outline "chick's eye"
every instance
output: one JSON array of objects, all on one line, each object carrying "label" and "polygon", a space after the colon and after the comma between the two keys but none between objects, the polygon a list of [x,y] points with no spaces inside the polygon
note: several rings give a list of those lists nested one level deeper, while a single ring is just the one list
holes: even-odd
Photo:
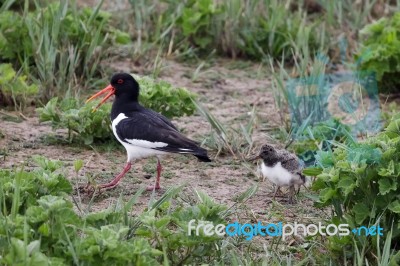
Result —
[{"label": "chick's eye", "polygon": [[121,79],[118,79],[117,83],[120,84],[124,83],[125,82]]}]

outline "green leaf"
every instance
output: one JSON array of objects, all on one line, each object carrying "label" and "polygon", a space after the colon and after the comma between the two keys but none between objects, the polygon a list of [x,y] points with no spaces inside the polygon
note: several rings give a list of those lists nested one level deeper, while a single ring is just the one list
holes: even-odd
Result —
[{"label": "green leaf", "polygon": [[83,161],[81,160],[75,160],[74,163],[74,169],[77,174],[79,171],[83,166]]},{"label": "green leaf", "polygon": [[400,201],[398,200],[391,202],[388,207],[388,209],[395,213],[400,214]]},{"label": "green leaf", "polygon": [[342,189],[345,196],[346,196],[352,192],[357,185],[356,184],[356,180],[349,176],[342,176],[339,181],[337,186]]},{"label": "green leaf", "polygon": [[397,181],[393,179],[385,178],[383,178],[378,181],[379,187],[379,191],[381,195],[384,195],[390,192],[391,190],[396,191],[397,187]]},{"label": "green leaf", "polygon": [[241,203],[246,201],[255,195],[258,190],[258,185],[256,184],[249,187],[249,188],[240,194],[235,196],[233,198],[235,202],[237,202]]},{"label": "green leaf", "polygon": [[115,37],[115,41],[117,44],[121,44],[125,45],[130,43],[131,41],[130,35],[128,33],[120,31],[121,30],[116,30],[114,31]]},{"label": "green leaf", "polygon": [[392,160],[391,159],[389,163],[386,167],[382,168],[379,169],[378,174],[381,176],[387,177],[394,176],[395,174],[395,170],[394,161]]},{"label": "green leaf", "polygon": [[385,131],[390,138],[394,138],[400,136],[400,119],[396,119],[396,120],[391,121],[389,125],[386,127]]},{"label": "green leaf", "polygon": [[302,172],[304,175],[309,176],[316,176],[322,173],[323,169],[319,167],[307,167],[309,168],[305,168]]},{"label": "green leaf", "polygon": [[55,211],[60,209],[64,207],[72,206],[72,204],[64,199],[64,198],[58,196],[48,195],[46,196],[44,196],[39,199],[38,202],[44,209],[47,209],[51,211]]},{"label": "green leaf", "polygon": [[313,183],[312,184],[312,190],[316,191],[326,188],[326,183],[325,181],[321,179],[317,177]]},{"label": "green leaf", "polygon": [[28,244],[27,248],[28,254],[32,254],[40,251],[40,242],[39,240],[36,240],[32,241],[32,242]]},{"label": "green leaf", "polygon": [[155,226],[159,229],[164,228],[168,225],[171,220],[172,219],[168,216],[165,216],[159,219],[160,220],[155,221]]},{"label": "green leaf", "polygon": [[50,235],[50,231],[51,231],[49,223],[44,223],[38,228],[38,232],[42,234],[44,236],[48,236]]},{"label": "green leaf", "polygon": [[326,202],[327,202],[333,198],[336,194],[336,190],[331,188],[325,188],[320,191],[320,198],[321,202],[325,203]]},{"label": "green leaf", "polygon": [[29,222],[34,223],[42,222],[47,220],[48,218],[48,213],[43,207],[39,206],[32,206],[27,209],[26,214],[27,217]]},{"label": "green leaf", "polygon": [[53,265],[54,264],[50,264],[49,258],[44,254],[40,252],[37,252],[33,254],[30,260],[30,265],[34,266],[35,265],[41,265],[45,266],[49,265]]},{"label": "green leaf", "polygon": [[366,204],[362,203],[358,203],[354,205],[353,209],[352,209],[355,215],[355,220],[358,225],[362,224],[364,220],[368,217],[369,217],[371,211]]}]

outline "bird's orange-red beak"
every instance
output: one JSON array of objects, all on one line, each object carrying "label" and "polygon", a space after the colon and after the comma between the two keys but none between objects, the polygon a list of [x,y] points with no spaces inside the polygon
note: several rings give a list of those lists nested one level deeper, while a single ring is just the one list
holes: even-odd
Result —
[{"label": "bird's orange-red beak", "polygon": [[112,85],[108,85],[107,87],[90,97],[85,103],[87,103],[97,97],[103,94],[108,93],[102,100],[93,110],[94,112],[98,108],[109,98],[115,93],[115,89]]}]

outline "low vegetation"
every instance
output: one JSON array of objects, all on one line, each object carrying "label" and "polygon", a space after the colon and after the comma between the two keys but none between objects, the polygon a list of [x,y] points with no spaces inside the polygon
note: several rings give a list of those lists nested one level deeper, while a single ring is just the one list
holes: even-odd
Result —
[{"label": "low vegetation", "polygon": [[38,93],[30,99],[45,101],[57,96],[62,97],[72,97],[79,96],[82,86],[89,89],[94,79],[101,78],[103,74],[100,62],[105,58],[108,49],[113,45],[125,44],[130,42],[129,35],[118,30],[110,25],[111,14],[100,10],[100,4],[96,9],[86,8],[80,9],[65,1],[60,3],[42,4],[36,3],[32,11],[27,6],[21,11],[13,11],[9,10],[0,12],[0,59],[13,65],[21,75],[27,75],[32,83],[40,84]]},{"label": "low vegetation", "polygon": [[396,12],[393,16],[388,18],[386,17],[364,27],[361,32],[362,36],[361,48],[357,55],[361,69],[374,72],[379,83],[380,92],[398,92],[398,88],[400,84],[399,73],[400,53],[397,47],[400,42],[399,35],[400,12]]},{"label": "low vegetation", "polygon": [[[300,10],[294,10],[291,14],[291,20],[282,19],[288,11],[288,6],[278,1],[262,1],[258,0],[249,2],[244,5],[239,1],[216,2],[212,0],[203,0],[199,1],[169,1],[166,11],[174,16],[162,18],[166,20],[163,24],[172,26],[171,31],[165,36],[178,45],[189,45],[203,53],[214,51],[220,54],[235,57],[240,56],[255,59],[262,59],[268,55],[278,59],[282,58],[287,59],[291,56],[291,51],[296,45],[300,38],[307,43],[312,51],[319,49],[323,44],[319,38],[318,34],[309,34],[317,29],[317,24],[308,23],[306,15]],[[183,47],[184,51],[189,47]]]},{"label": "low vegetation", "polygon": [[35,84],[27,84],[27,76],[23,75],[17,75],[11,64],[0,64],[0,102],[6,105],[14,105],[17,109],[21,109],[27,105],[35,98],[39,91],[39,87]]},{"label": "low vegetation", "polygon": [[[132,215],[132,209],[136,206],[138,197],[143,193],[144,189],[140,189],[126,202],[121,198],[106,209],[96,212],[91,211],[82,205],[80,195],[71,195],[72,187],[61,170],[63,165],[61,161],[49,160],[40,156],[34,158],[36,166],[34,171],[28,172],[21,168],[13,170],[0,170],[0,175],[4,178],[0,179],[0,263],[7,265],[18,265],[22,264],[37,265],[95,265],[109,263],[120,265],[128,264],[143,265],[158,265],[162,263],[177,265],[203,262],[224,264],[239,263],[241,256],[233,253],[234,247],[218,236],[188,235],[188,222],[193,219],[217,223],[225,223],[225,218],[235,210],[217,203],[203,192],[195,190],[191,191],[183,191],[183,186],[169,188],[159,200],[150,202],[145,210]],[[242,202],[249,198],[256,190],[252,189],[236,197]],[[83,165],[82,161],[75,161],[74,167],[76,174]]]},{"label": "low vegetation", "polygon": [[[400,236],[400,226],[399,222],[400,204],[398,197],[399,190],[398,181],[400,174],[399,162],[400,120],[396,115],[383,132],[364,141],[352,142],[345,145],[337,143],[335,150],[322,151],[318,153],[318,165],[324,170],[317,176],[312,188],[319,191],[318,207],[332,206],[334,213],[333,221],[346,223],[353,227],[379,225],[384,229],[384,236],[377,240],[383,243],[388,235],[392,238],[393,243],[397,243]],[[340,239],[332,237],[332,247],[342,254],[350,246],[354,245],[352,237],[343,237]],[[373,244],[370,250],[363,250],[363,256],[368,255],[372,258],[372,254],[378,252]],[[358,239],[357,241],[369,241],[376,244],[377,235]],[[399,251],[395,258],[400,258]]]},{"label": "low vegetation", "polygon": [[78,101],[73,98],[68,98],[60,101],[58,98],[53,98],[42,108],[38,108],[39,118],[41,122],[50,122],[53,129],[68,129],[68,141],[72,142],[74,139],[78,142],[82,142],[87,145],[91,144],[95,141],[109,141],[113,135],[112,134],[110,117],[109,116],[111,108],[111,104],[107,103],[99,107],[96,112],[93,112],[93,108],[95,107],[95,103],[83,105]]}]

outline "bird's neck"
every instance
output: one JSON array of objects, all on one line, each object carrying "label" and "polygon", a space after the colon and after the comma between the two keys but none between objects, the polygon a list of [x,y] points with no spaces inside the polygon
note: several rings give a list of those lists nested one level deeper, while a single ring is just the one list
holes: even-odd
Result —
[{"label": "bird's neck", "polygon": [[127,114],[133,112],[138,111],[143,108],[138,102],[137,99],[132,99],[116,97],[113,103],[111,111],[111,120],[113,121],[120,113],[124,113]]}]

